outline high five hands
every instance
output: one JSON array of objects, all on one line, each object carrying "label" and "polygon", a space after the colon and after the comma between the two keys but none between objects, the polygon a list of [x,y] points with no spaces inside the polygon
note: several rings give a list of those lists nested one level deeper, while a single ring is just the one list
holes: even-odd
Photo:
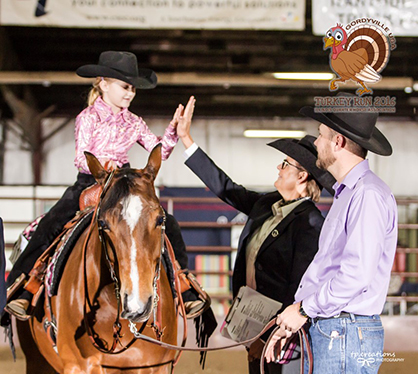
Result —
[{"label": "high five hands", "polygon": [[186,148],[190,147],[194,142],[190,135],[190,130],[194,109],[196,100],[195,100],[194,96],[191,96],[185,108],[181,103],[178,107],[173,117],[172,123],[176,126],[177,130],[177,134],[182,141]]}]

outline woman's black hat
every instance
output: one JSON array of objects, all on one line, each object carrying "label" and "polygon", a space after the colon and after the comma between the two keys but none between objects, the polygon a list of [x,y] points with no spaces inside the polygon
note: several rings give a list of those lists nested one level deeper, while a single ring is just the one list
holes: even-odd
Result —
[{"label": "woman's black hat", "polygon": [[314,145],[315,137],[307,134],[305,137],[299,140],[295,139],[279,139],[267,144],[268,145],[275,148],[294,159],[304,168],[305,168],[317,183],[321,189],[324,188],[332,195],[334,195],[334,191],[332,187],[336,181],[334,177],[327,171],[320,169],[316,166],[317,155],[317,151]]},{"label": "woman's black hat", "polygon": [[[350,139],[359,145],[368,150],[379,155],[388,156],[392,154],[392,148],[389,142],[386,138],[375,126],[379,115],[377,111],[362,111],[327,113],[315,112],[315,108],[306,106],[301,109],[300,113],[317,121],[329,127]],[[335,96],[343,96],[354,98],[358,96],[351,94],[342,92]]]},{"label": "woman's black hat", "polygon": [[137,59],[133,53],[116,51],[104,51],[100,55],[98,64],[83,65],[76,70],[76,74],[82,77],[88,78],[101,77],[113,78],[118,79],[130,84],[135,87],[141,89],[151,89],[156,87],[157,83],[157,77],[154,71],[150,69],[138,68]]}]

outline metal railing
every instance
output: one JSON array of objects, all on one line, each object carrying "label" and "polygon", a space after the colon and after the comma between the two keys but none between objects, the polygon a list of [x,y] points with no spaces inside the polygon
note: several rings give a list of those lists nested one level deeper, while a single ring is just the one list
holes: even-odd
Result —
[{"label": "metal railing", "polygon": [[[167,205],[167,211],[172,214],[175,213],[175,204],[183,203],[192,204],[226,204],[216,197],[160,197],[160,202]],[[208,222],[184,221],[179,223],[180,227],[184,229],[220,229],[231,228],[235,226],[242,226],[244,223],[225,222],[227,223]],[[416,295],[406,295],[388,296],[386,301],[392,305],[389,309],[393,308],[393,304],[400,304],[401,314],[407,312],[409,304],[418,303],[418,291]],[[219,253],[229,254],[236,250],[232,247],[228,246],[187,246],[188,253],[204,254]],[[43,197],[17,197],[13,196],[7,197],[1,196],[0,200],[14,200],[19,201],[23,200],[32,201],[35,205],[35,218],[43,213],[38,207],[42,208],[46,202],[53,202],[58,200],[57,198]],[[418,271],[393,271],[391,275],[405,278],[418,279]],[[418,205],[418,198],[397,197],[397,202],[398,206]],[[231,269],[227,271],[195,271],[192,269],[196,275],[217,275],[222,276],[227,275],[231,277],[232,273]],[[418,252],[418,247],[397,247],[397,254],[411,254],[416,255]],[[31,222],[19,220],[8,220],[4,221],[4,226],[22,226],[22,229]],[[418,223],[400,223],[397,227],[401,230],[418,230]],[[231,295],[218,294],[212,297],[220,300],[231,300]],[[332,202],[332,198],[322,198],[318,204],[330,205]],[[10,250],[14,244],[10,242],[6,242],[6,249]]]}]

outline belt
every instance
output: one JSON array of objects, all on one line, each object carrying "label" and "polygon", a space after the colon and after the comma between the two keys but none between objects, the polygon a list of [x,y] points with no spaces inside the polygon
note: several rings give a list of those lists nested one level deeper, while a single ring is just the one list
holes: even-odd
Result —
[{"label": "belt", "polygon": [[327,320],[341,318],[351,318],[351,314],[352,315],[356,317],[361,315],[356,315],[351,313],[343,312],[340,313],[340,314],[330,317],[319,317],[311,318],[311,320],[314,324],[315,323],[320,320]]}]

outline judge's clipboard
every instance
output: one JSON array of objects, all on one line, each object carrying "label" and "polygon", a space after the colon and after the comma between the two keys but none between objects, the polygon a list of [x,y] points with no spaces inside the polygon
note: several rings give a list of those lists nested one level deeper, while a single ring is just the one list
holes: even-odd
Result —
[{"label": "judge's clipboard", "polygon": [[250,339],[260,333],[264,327],[278,312],[282,308],[282,303],[267,297],[247,286],[242,286],[239,291],[233,302],[221,327],[221,335],[234,341],[239,342]]}]

